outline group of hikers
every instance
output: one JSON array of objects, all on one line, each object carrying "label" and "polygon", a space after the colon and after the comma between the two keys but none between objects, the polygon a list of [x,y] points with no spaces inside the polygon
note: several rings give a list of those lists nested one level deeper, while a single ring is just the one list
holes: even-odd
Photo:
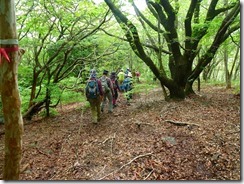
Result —
[{"label": "group of hikers", "polygon": [[90,104],[91,108],[91,113],[93,122],[96,123],[100,121],[101,117],[101,113],[104,112],[106,104],[108,100],[108,113],[112,113],[114,108],[117,106],[117,101],[119,94],[119,92],[126,92],[126,99],[128,104],[130,103],[129,102],[132,97],[132,93],[128,92],[132,90],[133,86],[133,82],[131,70],[128,67],[125,72],[121,68],[118,74],[116,72],[112,71],[109,76],[109,72],[108,70],[104,70],[102,76],[99,78],[95,69],[91,69],[90,74],[86,87],[85,92],[86,97]]}]

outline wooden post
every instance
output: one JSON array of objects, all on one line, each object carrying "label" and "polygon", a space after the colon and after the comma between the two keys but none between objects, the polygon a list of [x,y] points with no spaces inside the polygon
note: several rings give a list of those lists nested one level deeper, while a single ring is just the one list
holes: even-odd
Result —
[{"label": "wooden post", "polygon": [[21,104],[18,86],[17,74],[18,62],[20,58],[18,54],[18,43],[16,29],[15,4],[13,0],[0,0],[0,63],[0,88],[1,98],[3,106],[3,111],[5,127],[5,150],[4,171],[3,180],[18,180],[20,172],[20,165],[22,154],[22,143],[23,125],[23,121],[21,113]]}]

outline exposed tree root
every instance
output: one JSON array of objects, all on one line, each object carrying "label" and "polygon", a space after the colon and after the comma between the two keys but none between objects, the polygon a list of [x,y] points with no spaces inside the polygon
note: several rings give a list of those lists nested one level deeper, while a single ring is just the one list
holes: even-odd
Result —
[{"label": "exposed tree root", "polygon": [[178,126],[200,126],[198,124],[188,123],[182,122],[178,122],[170,120],[166,120],[164,121]]}]

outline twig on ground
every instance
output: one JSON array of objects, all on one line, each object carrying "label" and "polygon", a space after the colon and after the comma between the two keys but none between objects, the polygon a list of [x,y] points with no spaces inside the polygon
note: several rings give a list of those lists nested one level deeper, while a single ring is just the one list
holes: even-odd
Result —
[{"label": "twig on ground", "polygon": [[[96,174],[97,176],[100,175],[100,173],[102,173],[107,166],[106,164],[99,172]],[[96,179],[94,179],[95,181]],[[96,177],[95,177],[96,178]]]},{"label": "twig on ground", "polygon": [[152,124],[148,123],[143,123],[138,121],[136,122],[135,123],[139,129],[140,128],[141,128],[142,125],[154,126]]},{"label": "twig on ground", "polygon": [[191,123],[179,122],[178,122],[171,120],[166,120],[164,121],[178,126],[185,126],[190,125],[195,126],[199,126],[199,125]]},{"label": "twig on ground", "polygon": [[232,132],[225,133],[227,134],[225,135],[233,134],[240,133],[240,130]]},{"label": "twig on ground", "polygon": [[115,138],[113,137],[109,137],[103,141],[102,144],[104,144],[111,139]]},{"label": "twig on ground", "polygon": [[36,149],[39,153],[44,155],[48,157],[49,158],[51,158],[51,156],[43,152],[37,148]]},{"label": "twig on ground", "polygon": [[30,163],[26,164],[21,168],[20,173],[22,173],[28,168],[29,164]]},{"label": "twig on ground", "polygon": [[147,180],[154,171],[154,168],[153,170],[142,180]]},{"label": "twig on ground", "polygon": [[111,154],[113,151],[113,141],[115,138],[116,133],[114,133],[113,137],[109,137],[105,139],[102,143],[103,144],[104,144],[111,139]]},{"label": "twig on ground", "polygon": [[112,172],[111,172],[108,174],[97,180],[101,180],[112,174],[115,174],[113,173],[117,172],[122,169],[126,166],[130,164],[137,159],[143,157],[148,156],[153,154],[152,151],[151,153],[147,153],[143,155],[139,155],[135,157],[127,163],[123,165],[118,169]]}]

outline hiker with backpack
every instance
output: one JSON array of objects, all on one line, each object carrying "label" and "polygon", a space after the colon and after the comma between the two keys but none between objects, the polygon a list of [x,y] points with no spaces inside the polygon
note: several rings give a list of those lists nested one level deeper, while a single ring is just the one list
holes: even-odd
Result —
[{"label": "hiker with backpack", "polygon": [[133,77],[132,76],[132,74],[130,68],[127,68],[125,72],[125,75]]},{"label": "hiker with backpack", "polygon": [[111,74],[110,78],[112,82],[114,91],[113,102],[113,107],[114,109],[117,105],[116,102],[118,98],[118,91],[121,91],[119,85],[118,80],[116,74],[116,72],[111,72]]},{"label": "hiker with backpack", "polygon": [[108,98],[108,112],[111,113],[113,112],[113,100],[114,92],[113,85],[111,80],[108,76],[108,72],[109,71],[105,70],[103,71],[103,75],[100,79],[103,91],[104,97],[103,95],[103,100],[101,106],[101,110],[103,113],[105,105]]},{"label": "hiker with backpack", "polygon": [[96,123],[99,121],[100,121],[100,117],[101,111],[100,107],[102,99],[103,94],[101,82],[98,78],[97,80],[96,71],[97,70],[93,70],[95,69],[91,70],[89,79],[88,79],[86,87],[85,92],[86,97],[90,104],[91,108],[91,113],[93,122]]},{"label": "hiker with backpack", "polygon": [[120,69],[120,72],[117,74],[118,78],[119,85],[122,85],[123,82],[125,77],[125,74],[123,69]]},{"label": "hiker with backpack", "polygon": [[120,72],[117,74],[118,78],[119,87],[121,91],[124,91],[123,86],[124,85],[122,85],[125,78],[125,74],[123,69],[120,69]]},{"label": "hiker with backpack", "polygon": [[132,94],[131,90],[133,89],[133,80],[131,75],[125,75],[125,80],[124,78],[123,84],[122,84],[126,94],[127,104],[130,105],[129,101],[130,101],[131,98],[132,100]]}]

